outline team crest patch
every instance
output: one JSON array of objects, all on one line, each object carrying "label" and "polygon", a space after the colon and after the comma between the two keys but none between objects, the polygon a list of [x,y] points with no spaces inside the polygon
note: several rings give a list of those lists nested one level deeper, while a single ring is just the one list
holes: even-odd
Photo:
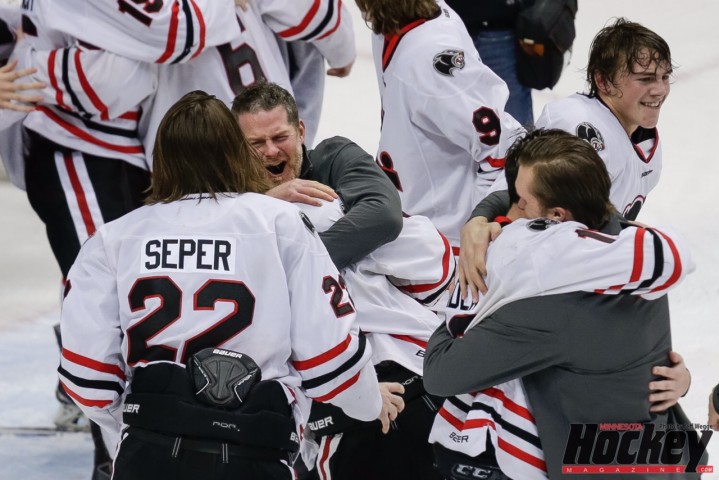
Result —
[{"label": "team crest patch", "polygon": [[551,226],[560,224],[560,222],[558,221],[546,218],[538,218],[527,222],[526,226],[528,229],[536,231],[545,231]]},{"label": "team crest patch", "polygon": [[449,49],[441,52],[435,55],[433,61],[434,69],[439,73],[446,76],[453,76],[455,69],[463,69],[465,65],[465,56],[463,51]]},{"label": "team crest patch", "polygon": [[592,124],[585,122],[578,125],[576,131],[576,136],[586,141],[598,152],[604,150],[605,146],[603,138],[600,132]]},{"label": "team crest patch", "polygon": [[309,218],[304,212],[300,212],[299,214],[304,224],[313,235],[315,232],[315,228],[313,224]]}]

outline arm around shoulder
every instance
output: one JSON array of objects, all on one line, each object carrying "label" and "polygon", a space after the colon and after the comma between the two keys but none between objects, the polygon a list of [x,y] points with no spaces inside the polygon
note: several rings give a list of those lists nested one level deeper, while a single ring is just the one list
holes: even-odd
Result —
[{"label": "arm around shoulder", "polygon": [[351,141],[341,137],[334,137],[320,143],[317,148],[309,153],[319,181],[335,189],[342,199],[345,206],[346,214],[321,236],[334,262],[340,269],[359,260],[379,247],[395,239],[403,227],[400,197],[396,189],[367,152]]}]

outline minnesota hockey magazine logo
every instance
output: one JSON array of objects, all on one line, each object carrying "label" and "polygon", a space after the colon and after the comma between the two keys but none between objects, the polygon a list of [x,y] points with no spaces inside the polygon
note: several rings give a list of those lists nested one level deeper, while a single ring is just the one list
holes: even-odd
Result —
[{"label": "minnesota hockey magazine logo", "polygon": [[706,449],[713,432],[709,429],[709,425],[685,424],[673,424],[604,423],[600,424],[572,424],[565,450],[562,469],[562,474],[640,474],[713,473],[713,467],[704,464],[707,460]]}]

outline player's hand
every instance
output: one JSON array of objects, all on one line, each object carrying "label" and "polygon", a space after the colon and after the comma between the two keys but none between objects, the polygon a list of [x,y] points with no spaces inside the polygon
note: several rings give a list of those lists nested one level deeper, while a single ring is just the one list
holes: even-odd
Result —
[{"label": "player's hand", "polygon": [[709,396],[708,417],[708,424],[714,431],[719,431],[719,412],[715,409],[713,401],[714,392],[712,391]]},{"label": "player's hand", "polygon": [[34,104],[42,101],[42,95],[21,93],[20,92],[45,88],[45,84],[40,82],[22,83],[17,82],[18,79],[34,74],[37,70],[36,68],[29,68],[21,70],[16,70],[17,60],[12,61],[0,68],[0,108],[23,112],[30,112],[34,110]]},{"label": "player's hand", "polygon": [[235,2],[236,6],[240,7],[243,11],[247,11],[249,0],[235,0]]},{"label": "player's hand", "polygon": [[405,389],[402,385],[398,383],[380,382],[379,384],[382,401],[382,409],[378,418],[382,424],[382,432],[385,434],[389,432],[391,422],[395,420],[400,412],[404,409],[404,400],[400,395],[404,393]]},{"label": "player's hand", "polygon": [[318,206],[322,205],[319,199],[331,202],[338,197],[335,191],[330,187],[319,182],[301,179],[294,179],[271,189],[265,193],[268,195],[286,201],[304,203],[309,205]]},{"label": "player's hand", "polygon": [[326,72],[328,76],[333,76],[342,78],[348,76],[351,72],[353,66],[354,60],[347,65],[343,67],[333,68],[329,68]]},{"label": "player's hand", "polygon": [[657,366],[652,369],[653,374],[665,378],[648,383],[651,393],[648,400],[653,404],[650,408],[650,412],[662,412],[676,404],[681,397],[687,393],[691,382],[691,376],[685,365],[681,355],[673,351],[669,353],[669,357],[672,367],[665,367]]},{"label": "player's hand", "polygon": [[487,274],[486,267],[486,254],[490,242],[497,238],[501,231],[501,226],[496,222],[489,223],[485,217],[475,217],[466,223],[462,228],[460,234],[460,252],[458,266],[459,285],[462,299],[466,299],[468,292],[471,294],[473,303],[477,303],[479,299],[479,292],[486,293],[487,288],[483,278]]}]

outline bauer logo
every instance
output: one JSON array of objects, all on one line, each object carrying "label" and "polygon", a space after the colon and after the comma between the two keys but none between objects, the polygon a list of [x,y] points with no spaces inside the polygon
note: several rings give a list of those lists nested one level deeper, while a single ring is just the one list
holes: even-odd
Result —
[{"label": "bauer logo", "polygon": [[713,467],[706,464],[707,460],[706,449],[713,432],[706,425],[684,424],[602,423],[604,424],[572,424],[566,445],[562,468],[562,474],[645,474],[709,473],[713,472]]}]

